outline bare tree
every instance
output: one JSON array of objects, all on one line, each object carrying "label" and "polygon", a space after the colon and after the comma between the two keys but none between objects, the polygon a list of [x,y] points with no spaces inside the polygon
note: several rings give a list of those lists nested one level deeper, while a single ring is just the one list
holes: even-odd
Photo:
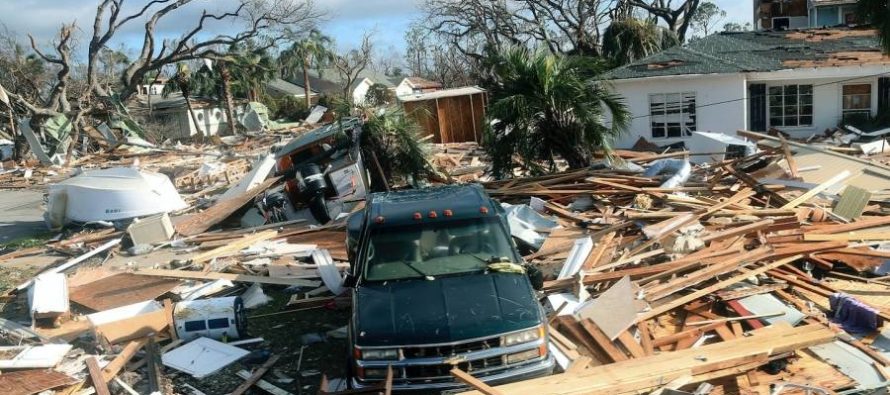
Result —
[{"label": "bare tree", "polygon": [[[82,117],[97,110],[113,110],[116,105],[109,105],[109,101],[125,101],[137,92],[145,77],[167,65],[204,58],[217,59],[226,56],[217,49],[252,40],[261,40],[267,48],[273,46],[276,40],[284,37],[283,27],[310,22],[318,16],[311,0],[241,0],[229,12],[211,13],[204,10],[193,25],[186,28],[177,39],[159,40],[157,36],[157,25],[195,0],[149,0],[129,14],[123,14],[125,0],[101,0],[97,6],[87,46],[84,93],[77,95],[68,94],[72,65],[72,34],[75,29],[75,24],[63,25],[53,46],[53,53],[46,53],[39,48],[35,39],[29,36],[32,50],[44,62],[55,67],[56,75],[46,96],[38,98],[24,96],[16,88],[8,95],[35,117],[49,117],[64,114],[74,119],[71,123],[76,126]],[[109,43],[119,31],[131,25],[143,23],[142,44],[128,66],[118,72],[117,82],[111,85],[116,92],[109,91],[109,86],[101,83],[103,71],[102,60]],[[223,34],[204,39],[203,33],[209,24],[222,22],[242,26],[241,31],[233,35]],[[70,100],[79,100],[78,106],[72,106]]]},{"label": "bare tree", "polygon": [[373,50],[372,37],[371,33],[367,32],[363,34],[361,45],[357,48],[353,49],[337,56],[334,60],[333,65],[340,76],[343,91],[344,99],[351,105],[355,104],[351,93],[351,89],[354,83],[358,80],[359,76],[371,63]]},{"label": "bare tree", "polygon": [[473,58],[481,58],[484,51],[499,51],[511,46],[543,47],[554,53],[560,53],[595,56],[599,54],[600,29],[608,19],[613,9],[621,4],[623,0],[469,0],[465,1],[443,0],[426,0],[425,7],[429,29],[443,37],[463,53]]},{"label": "bare tree", "polygon": [[673,0],[626,0],[628,4],[639,8],[646,11],[656,18],[661,20],[667,25],[668,29],[675,33],[681,42],[685,41],[686,35],[690,26],[693,22],[693,18],[701,2],[700,0],[684,0],[674,3]]}]

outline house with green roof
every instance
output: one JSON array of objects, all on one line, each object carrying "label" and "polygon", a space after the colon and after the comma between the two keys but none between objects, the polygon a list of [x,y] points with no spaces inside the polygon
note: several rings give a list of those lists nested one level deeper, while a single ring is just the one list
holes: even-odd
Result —
[{"label": "house with green roof", "polygon": [[874,116],[880,108],[890,107],[890,57],[882,55],[875,30],[839,28],[780,31],[723,32],[677,46],[610,71],[604,77],[624,99],[633,117],[629,131],[615,146],[629,148],[641,137],[661,146],[683,142],[695,131],[733,134],[738,130],[765,131],[773,127],[796,137],[804,137],[836,127],[855,118]]}]

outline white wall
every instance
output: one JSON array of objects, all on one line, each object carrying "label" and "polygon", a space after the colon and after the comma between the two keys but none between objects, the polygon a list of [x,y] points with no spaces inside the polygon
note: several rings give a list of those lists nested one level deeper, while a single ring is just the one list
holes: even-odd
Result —
[{"label": "white wall", "polygon": [[404,78],[400,83],[395,89],[395,93],[397,97],[401,97],[410,95],[414,93],[413,86],[409,82],[407,78]]},{"label": "white wall", "polygon": [[696,131],[722,132],[729,135],[739,129],[745,129],[747,122],[747,101],[740,100],[723,104],[710,104],[740,99],[748,96],[744,75],[738,74],[728,75],[706,75],[661,77],[627,80],[612,80],[612,89],[623,97],[633,118],[628,131],[614,145],[619,148],[630,148],[641,136],[653,143],[660,145],[672,144],[684,140],[684,138],[660,138],[656,139],[652,137],[649,115],[649,94],[695,92],[697,111]]},{"label": "white wall", "polygon": [[361,104],[365,102],[366,95],[368,91],[373,84],[373,82],[367,78],[364,78],[356,87],[352,92],[353,96],[353,103],[357,104]]},{"label": "white wall", "polygon": [[808,137],[814,133],[822,133],[827,129],[837,127],[842,119],[842,85],[871,83],[871,111],[873,116],[877,113],[878,79],[880,74],[890,73],[890,65],[863,65],[861,66],[800,69],[761,73],[750,73],[747,77],[750,83],[765,83],[768,87],[772,85],[797,84],[812,84],[814,88],[814,116],[813,125],[808,127],[781,127],[780,129],[793,136],[803,138]]},{"label": "white wall", "polygon": [[[228,126],[225,108],[221,107],[214,108],[209,106],[208,108],[194,108],[195,115],[205,135],[216,135],[222,133],[228,133]],[[198,135],[198,130],[187,111],[183,109],[179,117],[183,126],[187,122],[191,136]],[[235,105],[235,117],[238,118],[243,112],[243,107]],[[184,138],[186,136],[182,133]]]}]

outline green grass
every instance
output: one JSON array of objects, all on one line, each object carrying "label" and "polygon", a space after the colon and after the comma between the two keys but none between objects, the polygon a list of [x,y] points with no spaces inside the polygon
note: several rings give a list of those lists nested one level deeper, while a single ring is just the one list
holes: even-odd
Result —
[{"label": "green grass", "polygon": [[4,243],[0,243],[0,250],[12,249],[12,250],[28,248],[42,246],[47,244],[48,240],[54,237],[56,233],[47,231],[47,232],[40,233],[21,238],[15,239]]}]

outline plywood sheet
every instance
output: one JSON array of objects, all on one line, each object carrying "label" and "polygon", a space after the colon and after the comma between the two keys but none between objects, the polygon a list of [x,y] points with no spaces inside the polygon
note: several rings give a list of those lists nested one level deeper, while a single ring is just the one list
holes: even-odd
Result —
[{"label": "plywood sheet", "polygon": [[96,311],[102,311],[135,303],[155,299],[171,290],[180,284],[180,280],[143,276],[127,273],[120,273],[70,289],[70,299],[76,303]]},{"label": "plywood sheet", "polygon": [[49,370],[26,370],[24,371],[4,372],[0,377],[0,388],[5,395],[29,395],[59,387],[73,384],[80,381],[65,374]]}]

